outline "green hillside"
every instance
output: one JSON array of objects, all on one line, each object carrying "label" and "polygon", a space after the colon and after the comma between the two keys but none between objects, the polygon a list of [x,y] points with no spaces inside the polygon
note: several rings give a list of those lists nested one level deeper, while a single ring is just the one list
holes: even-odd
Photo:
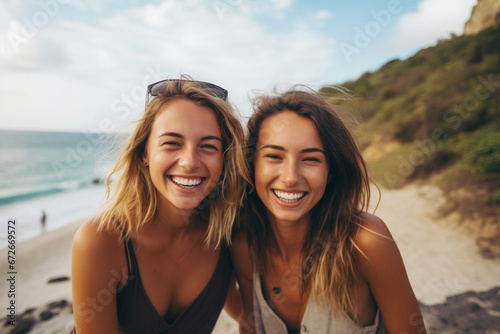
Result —
[{"label": "green hillside", "polygon": [[359,141],[374,181],[385,188],[398,188],[411,183],[439,186],[447,199],[439,212],[445,217],[451,217],[465,232],[476,240],[483,255],[490,257],[500,257],[500,28],[490,28],[474,36],[462,36],[440,41],[437,45],[420,51],[408,59],[390,61],[373,73],[366,73],[356,80],[341,85],[352,91],[355,99],[337,99],[338,88],[325,86],[320,91],[332,99],[332,103],[359,116],[360,122],[354,122],[353,129]]},{"label": "green hillside", "polygon": [[[497,207],[500,203],[500,28],[490,28],[474,36],[463,36],[441,41],[435,46],[420,51],[406,60],[392,60],[373,73],[366,73],[355,81],[341,84],[354,93],[357,103],[348,107],[357,109],[362,121],[354,130],[363,149],[373,177],[382,186],[396,188],[418,180],[433,181],[448,191],[467,186],[470,191],[477,191],[483,204]],[[326,86],[321,89],[322,93],[333,94],[335,89]]]}]

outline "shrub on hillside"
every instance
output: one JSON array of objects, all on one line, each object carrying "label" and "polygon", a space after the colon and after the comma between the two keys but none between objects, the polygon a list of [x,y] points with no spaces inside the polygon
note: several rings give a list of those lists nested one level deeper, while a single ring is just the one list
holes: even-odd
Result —
[{"label": "shrub on hillside", "polygon": [[500,190],[496,191],[491,194],[487,195],[482,198],[483,202],[488,205],[499,205],[500,203]]},{"label": "shrub on hillside", "polygon": [[472,155],[473,171],[476,175],[483,175],[496,173],[500,173],[500,134],[496,133],[490,133],[482,138],[475,146],[472,151]]}]

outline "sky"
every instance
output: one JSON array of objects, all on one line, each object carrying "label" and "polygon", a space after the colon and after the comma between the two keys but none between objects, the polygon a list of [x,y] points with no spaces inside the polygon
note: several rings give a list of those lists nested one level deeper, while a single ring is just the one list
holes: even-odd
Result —
[{"label": "sky", "polygon": [[128,0],[0,0],[0,129],[15,130],[72,131],[105,133],[130,130],[143,111],[147,84],[166,78],[177,78],[182,74],[189,74],[193,79],[211,82],[228,89],[230,101],[245,118],[252,113],[250,98],[275,88],[285,89],[294,84],[306,84],[317,90],[323,85],[338,84],[355,79],[365,72],[374,71],[391,59],[406,59],[422,48],[434,45],[441,39],[448,39],[453,34],[460,35],[477,0],[357,0],[347,1],[317,0],[162,0],[150,1]]}]

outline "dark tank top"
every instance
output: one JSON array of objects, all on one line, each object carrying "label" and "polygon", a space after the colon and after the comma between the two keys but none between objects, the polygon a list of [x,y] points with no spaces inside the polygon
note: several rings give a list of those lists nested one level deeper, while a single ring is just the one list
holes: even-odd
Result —
[{"label": "dark tank top", "polygon": [[131,241],[127,241],[126,246],[127,262],[129,266],[129,278],[127,284],[117,291],[117,307],[120,330],[128,334],[161,333],[175,334],[188,333],[199,334],[212,332],[226,299],[232,273],[232,266],[229,252],[226,247],[221,247],[219,258],[213,274],[208,283],[200,294],[185,311],[178,315],[172,323],[168,323],[163,317],[159,315],[149,299],[142,284],[137,261]]},{"label": "dark tank top", "polygon": [[[116,291],[118,319],[120,331],[127,334],[198,334],[211,333],[215,325],[226,299],[233,269],[229,251],[226,246],[221,247],[219,258],[211,278],[203,290],[187,309],[179,315],[172,323],[168,323],[156,310],[149,299],[142,284],[137,261],[131,241],[125,242],[125,247],[128,269],[128,279],[126,285]],[[76,333],[75,328],[71,333]]]}]

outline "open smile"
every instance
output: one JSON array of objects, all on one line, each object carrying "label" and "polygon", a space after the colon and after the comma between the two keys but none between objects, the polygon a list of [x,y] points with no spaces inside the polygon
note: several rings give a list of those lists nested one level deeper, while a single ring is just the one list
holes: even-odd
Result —
[{"label": "open smile", "polygon": [[191,178],[175,176],[169,176],[170,180],[180,187],[188,189],[194,188],[198,186],[202,183],[205,178],[201,177],[197,177]]},{"label": "open smile", "polygon": [[273,192],[278,199],[286,203],[292,203],[300,201],[307,193],[308,192],[287,192],[279,190],[273,189]]}]

